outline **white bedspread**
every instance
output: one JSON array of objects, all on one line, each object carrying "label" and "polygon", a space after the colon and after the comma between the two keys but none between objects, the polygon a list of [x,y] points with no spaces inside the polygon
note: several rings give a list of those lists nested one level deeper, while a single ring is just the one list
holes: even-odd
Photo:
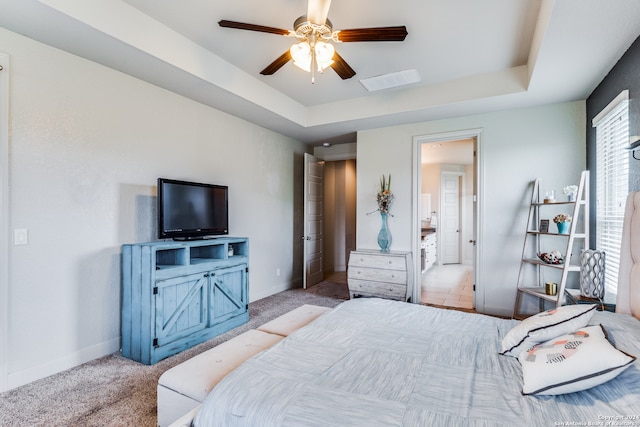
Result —
[{"label": "white bedspread", "polygon": [[[542,426],[607,424],[608,417],[619,417],[617,422],[628,421],[620,417],[636,417],[630,425],[640,426],[640,361],[612,381],[586,391],[553,397],[521,396],[522,376],[517,359],[498,355],[502,338],[517,321],[373,298],[361,298],[345,302],[268,350],[250,359],[221,381],[206,399],[194,422],[196,427],[271,426],[501,426],[528,425]],[[602,323],[619,349],[640,357],[640,321],[626,315],[598,312],[593,317],[591,324]]]}]

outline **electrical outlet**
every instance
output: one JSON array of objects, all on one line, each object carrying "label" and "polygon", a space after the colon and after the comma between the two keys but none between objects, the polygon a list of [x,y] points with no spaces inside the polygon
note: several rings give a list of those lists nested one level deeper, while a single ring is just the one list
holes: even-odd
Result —
[{"label": "electrical outlet", "polygon": [[276,271],[276,276],[279,277],[280,277],[280,268],[277,268]]}]

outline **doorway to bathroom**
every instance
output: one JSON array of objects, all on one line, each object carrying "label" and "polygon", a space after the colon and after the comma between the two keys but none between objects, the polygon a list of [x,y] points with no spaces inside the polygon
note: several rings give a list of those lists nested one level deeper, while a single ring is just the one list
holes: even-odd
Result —
[{"label": "doorway to bathroom", "polygon": [[477,199],[477,184],[478,166],[477,149],[479,137],[479,131],[470,131],[426,136],[419,138],[419,149],[420,165],[418,169],[419,195],[419,232],[420,258],[419,265],[420,301],[426,304],[472,310],[475,306],[476,265]]}]

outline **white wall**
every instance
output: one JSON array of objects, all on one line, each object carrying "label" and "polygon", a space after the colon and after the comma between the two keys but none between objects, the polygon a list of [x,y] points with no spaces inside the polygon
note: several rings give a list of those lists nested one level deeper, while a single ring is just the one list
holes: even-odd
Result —
[{"label": "white wall", "polygon": [[395,197],[389,227],[393,237],[392,250],[412,251],[412,210],[413,138],[417,136],[482,128],[479,150],[481,180],[479,187],[481,221],[478,244],[479,256],[476,308],[483,312],[510,316],[512,311],[530,196],[530,183],[539,176],[543,179],[543,188],[560,190],[564,186],[578,181],[580,172],[585,168],[585,102],[580,101],[532,108],[513,110],[358,132],[357,207],[357,248],[377,249],[376,238],[380,225],[379,215],[367,215],[376,209],[376,193],[381,174],[392,174],[392,187]]},{"label": "white wall", "polygon": [[102,66],[0,29],[0,51],[11,56],[10,83],[10,190],[9,229],[26,228],[29,232],[29,245],[10,247],[7,355],[8,389],[120,349],[120,258],[122,244],[156,239],[155,212],[156,180],[159,176],[229,185],[230,193],[230,234],[250,238],[250,297],[252,301],[300,284],[302,247],[295,235],[301,235],[302,155],[306,147],[301,143]]}]

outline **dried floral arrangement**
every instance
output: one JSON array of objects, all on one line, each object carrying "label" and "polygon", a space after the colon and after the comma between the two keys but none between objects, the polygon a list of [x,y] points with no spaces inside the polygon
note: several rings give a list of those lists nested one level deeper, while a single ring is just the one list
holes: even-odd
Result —
[{"label": "dried floral arrangement", "polygon": [[380,189],[377,195],[378,210],[382,213],[388,213],[392,202],[394,198],[394,196],[390,189],[391,175],[389,174],[388,178],[383,175],[380,181]]}]

